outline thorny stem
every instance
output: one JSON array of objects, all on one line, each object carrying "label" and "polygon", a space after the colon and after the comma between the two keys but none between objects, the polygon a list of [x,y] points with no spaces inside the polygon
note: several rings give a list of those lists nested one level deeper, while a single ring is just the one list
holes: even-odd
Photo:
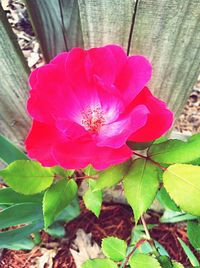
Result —
[{"label": "thorny stem", "polygon": [[145,233],[147,237],[147,239],[154,252],[154,253],[156,256],[157,257],[161,256],[160,255],[155,245],[154,241],[151,237],[149,231],[147,227],[147,225],[143,216],[141,216],[141,220],[144,228]]},{"label": "thorny stem", "polygon": [[167,169],[159,164],[159,163],[151,159],[150,157],[142,155],[138,153],[137,154],[134,150],[134,154],[140,157],[148,160],[158,167],[164,171],[168,170]]},{"label": "thorny stem", "polygon": [[99,177],[97,175],[89,176],[64,176],[57,174],[54,175],[55,180],[64,179],[64,178],[73,179],[74,177],[75,181],[77,179],[88,179],[89,178],[96,179]]},{"label": "thorny stem", "polygon": [[78,179],[85,179],[90,178],[95,179],[99,177],[96,175],[92,175],[94,176],[76,176],[73,178]]},{"label": "thorny stem", "polygon": [[138,248],[145,242],[147,241],[145,239],[141,239],[143,240],[138,241],[134,247],[131,251],[126,257],[125,261],[122,267],[123,268],[125,268],[128,263],[130,258],[137,248]]}]

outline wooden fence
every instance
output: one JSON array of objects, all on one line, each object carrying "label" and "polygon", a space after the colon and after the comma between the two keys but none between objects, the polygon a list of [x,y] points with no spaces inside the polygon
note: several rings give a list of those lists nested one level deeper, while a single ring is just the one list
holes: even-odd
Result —
[{"label": "wooden fence", "polygon": [[[152,63],[154,72],[150,87],[156,95],[166,101],[177,117],[180,113],[190,93],[199,73],[200,61],[200,0],[194,0],[113,0],[25,0],[35,32],[40,43],[43,54],[47,62],[60,51],[68,50],[76,46],[87,48],[104,45],[110,43],[116,43],[122,45],[130,55],[135,54],[141,54],[147,56]],[[27,78],[28,68],[12,32],[11,28],[2,9],[0,9],[0,125],[1,133],[22,146],[24,138],[30,125],[30,121],[26,113],[25,105],[28,91]]]}]

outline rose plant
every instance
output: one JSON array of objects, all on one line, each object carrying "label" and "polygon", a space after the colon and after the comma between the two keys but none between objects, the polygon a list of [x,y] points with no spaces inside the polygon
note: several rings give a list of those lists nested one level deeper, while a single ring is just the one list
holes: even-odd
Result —
[{"label": "rose plant", "polygon": [[[49,63],[33,71],[30,76],[30,96],[27,103],[27,110],[33,120],[32,127],[26,139],[25,144],[28,156],[21,152],[2,136],[0,142],[2,147],[1,158],[9,165],[0,171],[1,176],[8,187],[0,190],[0,204],[3,209],[0,214],[0,228],[23,224],[19,228],[0,233],[0,246],[7,248],[24,248],[29,249],[39,242],[38,232],[43,228],[48,232],[57,236],[62,235],[64,231],[59,224],[72,219],[80,214],[77,198],[78,187],[76,179],[84,179],[88,184],[88,188],[83,196],[84,205],[98,217],[100,213],[104,190],[122,182],[125,196],[134,213],[135,224],[131,244],[127,245],[125,241],[112,237],[105,238],[102,242],[102,250],[106,258],[102,259],[89,260],[83,264],[83,268],[119,267],[124,268],[129,266],[134,268],[147,267],[151,268],[168,267],[175,268],[184,266],[171,260],[166,254],[150,236],[143,215],[152,204],[155,198],[169,211],[183,215],[188,221],[188,235],[191,243],[196,249],[200,249],[200,241],[194,238],[195,231],[200,233],[200,226],[198,221],[200,214],[200,134],[193,135],[186,141],[171,139],[162,136],[170,129],[173,121],[173,114],[167,107],[165,103],[154,96],[148,88],[147,84],[151,78],[152,68],[148,60],[142,56],[127,56],[123,49],[115,44],[87,50],[75,48],[68,52],[61,53]],[[184,242],[180,240],[180,244],[188,256],[193,266],[199,266],[199,262]],[[141,220],[143,227],[137,224]],[[29,234],[35,234],[30,239]],[[164,213],[163,220],[167,217]]]}]

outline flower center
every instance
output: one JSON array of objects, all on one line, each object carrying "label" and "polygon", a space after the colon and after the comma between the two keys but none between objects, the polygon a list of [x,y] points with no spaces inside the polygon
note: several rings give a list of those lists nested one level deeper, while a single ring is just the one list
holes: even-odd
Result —
[{"label": "flower center", "polygon": [[88,107],[85,111],[82,112],[82,123],[86,130],[92,133],[93,134],[98,133],[101,127],[101,126],[105,124],[105,119],[103,113],[101,109],[102,108],[98,106],[93,108]]}]

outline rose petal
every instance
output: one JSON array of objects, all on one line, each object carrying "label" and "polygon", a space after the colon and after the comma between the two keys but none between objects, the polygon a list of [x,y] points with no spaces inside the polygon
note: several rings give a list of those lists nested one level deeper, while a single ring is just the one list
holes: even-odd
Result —
[{"label": "rose petal", "polygon": [[62,52],[60,53],[49,62],[52,64],[56,64],[62,67],[65,66],[67,58],[68,58],[69,52]]},{"label": "rose petal", "polygon": [[88,74],[89,77],[93,77],[93,75],[97,76],[104,80],[105,84],[106,83],[112,84],[115,80],[115,79],[117,71],[116,65],[117,66],[116,58],[114,56],[112,52],[112,48],[105,47],[102,47],[98,48],[93,48],[87,51],[88,55],[87,59],[90,64],[90,68],[87,68]]},{"label": "rose petal", "polygon": [[138,105],[132,110],[130,114],[126,114],[121,118],[110,124],[104,125],[101,129],[99,134],[97,138],[97,145],[100,146],[106,146],[114,148],[118,148],[125,144],[129,136],[145,125],[149,111],[144,105]]},{"label": "rose petal", "polygon": [[92,164],[95,168],[100,170],[108,167],[112,165],[120,163],[130,158],[132,154],[131,150],[125,145],[120,148],[116,149],[105,147],[97,147],[92,140],[87,138],[83,139],[76,140],[67,142],[66,143],[58,144],[54,147],[54,151],[53,153],[56,159],[62,167],[69,169],[74,169],[74,168],[78,169],[83,168],[90,164]]},{"label": "rose petal", "polygon": [[25,141],[25,143],[26,149],[30,158],[35,159],[39,161],[45,166],[53,166],[58,164],[55,160],[52,154],[52,152],[54,145],[60,142],[63,142],[65,139],[64,135],[56,129],[53,125],[49,125],[45,124],[35,121],[33,121],[33,124],[31,129]]},{"label": "rose petal", "polygon": [[36,69],[32,71],[29,77],[29,85],[32,87],[34,87],[36,84],[38,80],[37,77],[37,75],[39,68],[36,68]]},{"label": "rose petal", "polygon": [[151,78],[152,70],[151,64],[149,62],[145,57],[141,56],[131,56],[133,57],[129,57],[123,69],[117,77],[115,84],[117,87],[121,92],[122,96],[127,103],[130,103],[140,92]]},{"label": "rose petal", "polygon": [[88,133],[83,126],[80,125],[75,122],[61,119],[57,119],[56,123],[56,127],[61,131],[70,139],[77,139],[79,137],[86,135],[88,135]]},{"label": "rose petal", "polygon": [[117,71],[116,75],[123,69],[124,65],[126,62],[128,58],[126,53],[124,49],[117,45],[108,45],[106,46],[105,47],[105,48],[110,50],[113,55],[114,59],[115,57],[116,66],[117,67],[115,67]]},{"label": "rose petal", "polygon": [[108,168],[109,166],[118,164],[123,162],[127,160],[132,157],[132,152],[128,146],[124,145],[122,147],[115,149],[107,147],[96,147],[95,156],[96,157],[92,158],[91,163],[95,169],[100,170],[102,170]]},{"label": "rose petal", "polygon": [[140,142],[144,142],[151,141],[155,139],[160,137],[162,135],[167,132],[172,125],[173,121],[173,113],[169,110],[164,102],[153,96],[147,87],[145,87],[137,97],[134,101],[132,105],[136,106],[135,105],[143,103],[149,110],[150,112],[148,115],[147,123],[140,129],[136,132],[131,135],[128,139],[133,141]]},{"label": "rose petal", "polygon": [[76,140],[72,140],[64,143],[58,144],[54,147],[54,151],[53,153],[55,158],[59,163],[62,167],[69,169],[80,169],[85,167],[90,164],[92,155],[93,155],[94,149],[94,144],[90,141],[92,140],[84,139],[78,139]]}]

